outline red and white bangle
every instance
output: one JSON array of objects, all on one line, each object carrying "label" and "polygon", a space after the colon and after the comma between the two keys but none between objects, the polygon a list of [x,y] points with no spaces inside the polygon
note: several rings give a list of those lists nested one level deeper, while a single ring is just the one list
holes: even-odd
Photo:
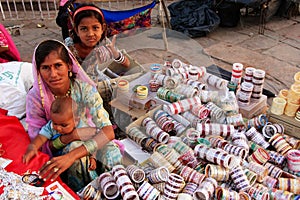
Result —
[{"label": "red and white bangle", "polygon": [[102,192],[104,196],[108,199],[115,199],[119,194],[119,190],[117,185],[113,176],[110,172],[103,172],[98,178],[98,182],[100,186]]},{"label": "red and white bangle", "polygon": [[287,161],[287,165],[290,170],[294,172],[299,172],[300,170],[300,150],[293,150],[295,149],[288,151],[286,155]]}]

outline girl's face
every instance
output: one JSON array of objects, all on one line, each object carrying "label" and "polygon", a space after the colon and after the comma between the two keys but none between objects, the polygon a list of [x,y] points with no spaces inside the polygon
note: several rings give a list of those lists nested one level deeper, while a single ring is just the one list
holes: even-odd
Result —
[{"label": "girl's face", "polygon": [[51,117],[53,125],[53,129],[57,131],[61,134],[68,134],[72,132],[76,126],[76,123],[71,112],[66,112],[62,114],[60,113],[51,113]]},{"label": "girl's face", "polygon": [[42,78],[46,83],[50,89],[54,94],[55,95],[64,95],[66,91],[70,86],[70,82],[68,74],[68,72],[70,68],[59,56],[59,55],[57,51],[52,51],[47,57],[46,55],[44,62],[41,63],[39,71]]},{"label": "girl's face", "polygon": [[97,45],[97,44],[100,40],[103,33],[103,28],[101,24],[96,17],[92,16],[93,17],[86,17],[82,19],[77,27],[76,32],[82,43],[84,45],[87,47],[91,47],[92,48]]}]

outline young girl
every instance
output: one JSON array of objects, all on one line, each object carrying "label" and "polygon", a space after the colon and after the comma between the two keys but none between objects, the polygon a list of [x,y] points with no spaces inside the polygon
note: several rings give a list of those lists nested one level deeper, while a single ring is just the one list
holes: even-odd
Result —
[{"label": "young girl", "polygon": [[106,37],[106,32],[107,26],[105,22],[104,16],[100,8],[94,5],[90,4],[83,4],[78,7],[74,11],[72,16],[73,22],[73,30],[70,37],[66,38],[65,41],[66,44],[73,53],[86,72],[95,83],[109,78],[102,72],[110,63],[109,61],[115,60],[114,61],[121,64],[125,67],[129,67],[130,63],[129,59],[125,56],[117,49],[115,48],[116,36],[113,37],[111,43]]}]

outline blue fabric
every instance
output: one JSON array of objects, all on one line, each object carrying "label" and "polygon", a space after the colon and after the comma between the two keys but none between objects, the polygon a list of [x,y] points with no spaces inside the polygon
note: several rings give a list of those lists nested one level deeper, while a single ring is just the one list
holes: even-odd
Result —
[{"label": "blue fabric", "polygon": [[149,4],[138,8],[127,10],[117,11],[113,11],[102,9],[101,9],[104,15],[104,17],[107,23],[116,22],[123,20],[132,16],[136,14],[144,11],[150,8],[154,8],[157,2],[154,0],[153,2]]}]

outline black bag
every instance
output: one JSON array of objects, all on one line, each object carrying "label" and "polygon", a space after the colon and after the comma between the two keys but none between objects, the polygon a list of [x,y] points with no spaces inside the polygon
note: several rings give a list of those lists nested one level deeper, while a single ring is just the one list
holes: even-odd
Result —
[{"label": "black bag", "polygon": [[171,18],[170,22],[172,29],[181,32],[190,37],[197,37],[204,36],[218,26],[220,20],[218,16],[210,7],[210,3],[196,0],[192,0],[188,1],[182,0],[184,1],[175,2],[169,5],[168,8],[169,9]]},{"label": "black bag", "polygon": [[222,1],[221,3],[217,5],[216,10],[217,13],[220,18],[220,22],[219,26],[222,27],[235,27],[237,26],[239,21],[240,21],[240,6],[239,4],[230,2]]}]

